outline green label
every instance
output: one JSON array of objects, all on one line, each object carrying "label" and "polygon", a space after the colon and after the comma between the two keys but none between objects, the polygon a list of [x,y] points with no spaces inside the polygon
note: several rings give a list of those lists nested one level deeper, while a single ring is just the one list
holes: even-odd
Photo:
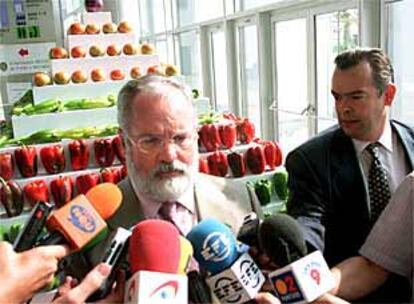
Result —
[{"label": "green label", "polygon": [[33,26],[19,27],[16,28],[17,32],[17,37],[20,41],[22,39],[35,38],[39,38],[40,36],[40,27],[36,25]]}]

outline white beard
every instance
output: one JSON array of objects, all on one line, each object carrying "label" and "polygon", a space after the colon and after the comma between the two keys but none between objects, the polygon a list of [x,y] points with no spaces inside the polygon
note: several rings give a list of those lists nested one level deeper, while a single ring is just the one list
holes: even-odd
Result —
[{"label": "white beard", "polygon": [[[132,184],[135,191],[143,195],[149,199],[159,202],[171,201],[175,201],[180,197],[193,185],[193,181],[195,174],[197,171],[198,162],[194,161],[195,165],[188,165],[178,160],[173,161],[171,164],[159,164],[156,168],[152,169],[146,177],[140,176],[139,172],[133,163],[127,159],[128,173]],[[160,178],[157,174],[161,172],[168,172],[170,171],[180,171],[180,175],[166,178]]]}]

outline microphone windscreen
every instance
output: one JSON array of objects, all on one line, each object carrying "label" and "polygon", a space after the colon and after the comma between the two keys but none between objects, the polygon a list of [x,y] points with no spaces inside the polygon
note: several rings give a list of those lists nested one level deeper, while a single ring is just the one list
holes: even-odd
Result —
[{"label": "microphone windscreen", "polygon": [[192,258],[193,254],[193,248],[190,242],[184,237],[180,235],[179,237],[180,245],[180,258],[177,273],[181,274],[185,274],[186,273]]},{"label": "microphone windscreen", "polygon": [[201,269],[205,269],[213,274],[215,274],[231,266],[238,257],[238,248],[236,240],[229,227],[228,227],[214,219],[207,219],[202,221],[191,230],[187,236],[187,238],[193,246],[194,250],[194,256],[198,262]]},{"label": "microphone windscreen", "polygon": [[307,255],[307,248],[303,233],[300,226],[295,219],[285,214],[276,214],[264,220],[259,229],[259,239],[260,247],[277,266],[282,267],[291,263]]},{"label": "microphone windscreen", "polygon": [[89,190],[86,194],[87,198],[94,208],[100,215],[104,220],[109,219],[117,211],[121,204],[122,200],[122,194],[119,188],[115,184],[109,183],[101,183],[94,187]]},{"label": "microphone windscreen", "polygon": [[129,260],[132,273],[134,273],[142,270],[166,273],[171,273],[176,274],[179,267],[180,257],[180,242],[179,233],[176,227],[169,222],[155,219],[147,219],[134,226],[130,239],[129,250]]}]

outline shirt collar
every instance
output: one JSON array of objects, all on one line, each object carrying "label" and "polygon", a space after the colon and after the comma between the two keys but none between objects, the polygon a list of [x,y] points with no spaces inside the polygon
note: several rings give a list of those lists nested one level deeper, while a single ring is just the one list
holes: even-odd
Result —
[{"label": "shirt collar", "polygon": [[[385,149],[391,153],[392,153],[393,149],[392,142],[392,131],[390,122],[388,121],[385,125],[384,130],[380,137],[378,141]],[[370,143],[369,141],[363,141],[355,139],[352,139],[355,148],[359,156],[361,154]]]},{"label": "shirt collar", "polygon": [[[138,191],[136,191],[137,196],[141,204],[143,212],[145,217],[150,218],[156,217],[161,206],[163,202],[156,201],[148,198],[144,195]],[[194,186],[192,182],[191,186],[175,201],[177,202],[188,210],[191,214],[195,214],[195,209],[194,190],[193,192]]]}]

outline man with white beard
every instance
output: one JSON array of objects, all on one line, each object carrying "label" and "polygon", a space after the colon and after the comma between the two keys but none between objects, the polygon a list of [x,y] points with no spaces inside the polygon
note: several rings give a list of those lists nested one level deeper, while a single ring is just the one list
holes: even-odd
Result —
[{"label": "man with white beard", "polygon": [[195,224],[206,217],[215,218],[231,227],[233,231],[237,232],[243,221],[245,215],[260,208],[254,195],[250,193],[243,184],[226,179],[198,173],[197,118],[190,92],[185,86],[173,79],[153,75],[149,75],[136,80],[131,80],[121,90],[118,97],[118,120],[120,127],[120,132],[126,152],[126,163],[128,171],[128,177],[118,184],[124,196],[120,210],[107,222],[111,228],[121,227],[128,228],[147,218],[159,218],[172,221],[185,236]]}]

